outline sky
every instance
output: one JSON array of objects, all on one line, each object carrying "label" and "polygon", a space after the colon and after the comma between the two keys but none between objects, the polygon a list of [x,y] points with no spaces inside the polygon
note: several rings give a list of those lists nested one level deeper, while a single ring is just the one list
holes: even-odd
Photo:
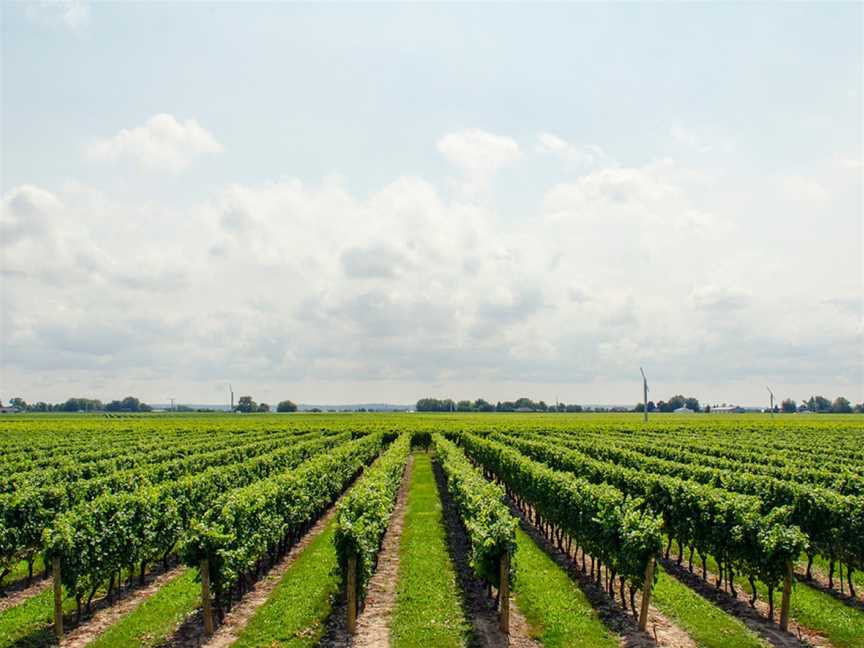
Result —
[{"label": "sky", "polygon": [[864,402],[864,8],[860,3],[468,4],[103,3],[34,1],[1,3],[0,84],[0,399],[61,401],[73,395],[115,399],[131,394],[150,402],[222,403],[233,388],[260,401],[410,403],[423,396],[509,400],[520,396],[577,403],[634,403],[641,399],[640,365],[646,369],[655,400],[683,392],[708,403],[764,404],[770,384],[778,398],[843,395]]}]

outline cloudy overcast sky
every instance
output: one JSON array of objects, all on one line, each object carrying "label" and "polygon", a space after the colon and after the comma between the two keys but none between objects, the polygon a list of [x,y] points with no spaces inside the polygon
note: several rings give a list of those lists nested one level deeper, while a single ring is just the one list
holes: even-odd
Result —
[{"label": "cloudy overcast sky", "polygon": [[640,396],[639,365],[646,366],[656,399],[683,391],[709,402],[762,403],[769,383],[780,397],[820,394],[864,400],[864,234],[862,196],[864,13],[861,4],[419,5],[342,5],[11,2],[2,4],[2,367],[0,399],[60,400],[73,396],[212,403],[225,401],[228,384],[265,402],[410,402],[422,396],[503,399],[525,395],[550,401],[632,403]]}]

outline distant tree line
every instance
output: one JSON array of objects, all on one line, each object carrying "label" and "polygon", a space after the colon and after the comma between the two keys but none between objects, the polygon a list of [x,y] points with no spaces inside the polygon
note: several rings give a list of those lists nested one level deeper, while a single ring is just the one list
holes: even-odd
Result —
[{"label": "distant tree line", "polygon": [[523,397],[513,401],[498,401],[495,405],[481,397],[474,401],[465,400],[455,401],[451,399],[424,398],[417,401],[415,409],[419,412],[505,412],[524,411],[528,410],[538,412],[583,412],[583,407],[579,405],[571,405],[563,403],[548,405],[542,400],[536,402],[529,398]]},{"label": "distant tree line", "polygon": [[853,406],[849,400],[842,396],[838,396],[832,401],[822,396],[812,396],[808,399],[802,399],[800,404],[790,398],[784,399],[780,406],[780,411],[787,413],[791,413],[805,411],[809,411],[817,413],[864,413],[864,403],[860,403]]},{"label": "distant tree line", "polygon": [[[819,413],[864,413],[864,402],[853,406],[847,398],[839,396],[832,401],[822,396],[812,396],[808,399],[802,400],[800,404],[790,398],[784,399],[779,405],[775,405],[774,409],[775,413],[792,413],[808,411]],[[647,408],[649,412],[672,412],[681,407],[686,407],[695,412],[703,411],[707,413],[711,412],[711,406],[707,405],[702,410],[697,398],[675,395],[667,401],[648,401]],[[638,403],[633,410],[641,413],[644,409],[644,403]]]},{"label": "distant tree line", "polygon": [[[484,399],[480,398],[475,401],[431,398],[423,398],[417,401],[415,409],[419,412],[511,412],[520,411],[576,413],[586,411],[601,412],[624,411],[642,412],[645,407],[643,403],[638,403],[633,409],[621,408],[584,407],[579,405],[559,403],[549,405],[542,400],[537,401],[524,397],[513,401],[499,401],[494,404]],[[775,412],[793,413],[803,411],[810,411],[818,413],[864,413],[864,402],[853,406],[847,398],[840,396],[832,401],[821,396],[812,396],[798,404],[793,400],[788,398],[779,405],[775,405]],[[710,413],[711,405],[702,406],[697,398],[678,394],[666,400],[648,401],[647,408],[649,412],[669,413],[684,407],[692,411]]]},{"label": "distant tree line", "polygon": [[[664,413],[673,412],[677,409],[684,407],[695,412],[702,411],[700,405],[699,400],[694,397],[686,397],[680,394],[672,397],[665,401],[661,400],[656,403],[653,401],[648,401],[647,406],[648,412],[662,412]],[[645,404],[639,403],[635,406],[634,411],[641,412],[645,409]]]},{"label": "distant tree line", "polygon": [[27,403],[23,398],[17,397],[10,400],[9,405],[27,412],[87,412],[91,411],[106,412],[152,412],[152,407],[136,398],[131,396],[127,396],[121,400],[113,400],[105,404],[100,399],[78,398],[70,398],[61,403],[52,404],[41,401],[34,403]]}]

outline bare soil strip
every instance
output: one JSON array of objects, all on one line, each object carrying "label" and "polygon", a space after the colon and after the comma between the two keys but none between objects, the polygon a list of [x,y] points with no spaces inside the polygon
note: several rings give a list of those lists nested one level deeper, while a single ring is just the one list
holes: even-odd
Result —
[{"label": "bare soil strip", "polygon": [[8,609],[16,606],[37,595],[46,589],[52,586],[53,580],[51,577],[45,578],[34,576],[33,583],[29,586],[26,585],[26,578],[3,588],[5,593],[0,599],[0,613]]},{"label": "bare soil strip", "polygon": [[81,648],[92,641],[124,616],[130,613],[161,588],[182,573],[186,567],[182,565],[177,565],[166,572],[162,572],[143,586],[139,587],[113,605],[106,606],[96,611],[94,615],[70,632],[66,634],[60,644],[61,648]]},{"label": "bare soil strip", "polygon": [[444,524],[449,552],[453,560],[460,589],[462,607],[466,618],[470,620],[473,629],[472,646],[478,648],[503,648],[510,646],[517,648],[539,648],[540,644],[530,637],[530,628],[524,616],[516,605],[514,598],[510,598],[510,633],[509,637],[501,632],[495,600],[489,594],[484,586],[474,575],[469,564],[470,543],[458,512],[447,490],[446,479],[440,466],[437,461],[433,461],[433,469],[442,503]]},{"label": "bare soil strip", "polygon": [[[598,614],[601,620],[611,631],[620,636],[620,645],[625,648],[645,648],[659,646],[666,648],[695,648],[696,644],[688,633],[674,623],[653,606],[649,604],[648,632],[640,632],[632,613],[624,609],[615,601],[587,574],[582,572],[580,566],[583,556],[581,551],[574,551],[572,556],[561,550],[533,525],[525,517],[514,503],[508,499],[511,511],[519,519],[521,528],[539,546],[579,585]],[[638,593],[636,599],[637,609],[639,608],[641,597]]]},{"label": "bare soil strip", "polygon": [[382,544],[375,572],[368,584],[364,606],[357,619],[357,630],[352,642],[354,648],[380,648],[389,644],[389,630],[395,605],[399,566],[399,547],[404,525],[405,511],[414,459],[411,454],[406,465],[396,502]]},{"label": "bare soil strip", "polygon": [[[780,648],[802,648],[808,646],[832,646],[826,638],[813,631],[801,626],[791,616],[789,624],[790,629],[788,633],[781,631],[778,625],[767,617],[768,611],[768,603],[760,599],[756,604],[756,609],[752,608],[749,603],[749,596],[743,589],[740,584],[736,587],[737,597],[712,585],[712,581],[716,582],[716,575],[710,572],[706,572],[708,580],[704,582],[699,574],[690,572],[682,563],[680,567],[670,554],[670,559],[660,559],[668,573],[728,613],[733,615],[773,646]],[[775,594],[775,615],[780,613],[780,592]]]}]

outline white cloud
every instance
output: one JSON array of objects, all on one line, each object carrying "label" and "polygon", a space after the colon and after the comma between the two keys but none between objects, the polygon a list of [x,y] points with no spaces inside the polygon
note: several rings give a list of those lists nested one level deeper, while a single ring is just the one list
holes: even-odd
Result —
[{"label": "white cloud", "polygon": [[646,219],[668,219],[668,204],[682,201],[685,193],[681,185],[668,177],[663,167],[651,165],[641,168],[610,168],[600,169],[581,176],[574,181],[553,186],[544,196],[543,209],[549,222],[572,220],[607,220],[614,215],[633,218],[639,221]]},{"label": "white cloud", "polygon": [[[803,257],[784,282],[763,274],[769,251],[758,236],[737,237],[727,210],[704,196],[718,181],[691,167],[663,160],[640,167],[599,168],[547,189],[541,207],[514,219],[497,213],[492,202],[462,194],[452,197],[424,177],[398,177],[368,195],[352,192],[335,180],[314,184],[295,179],[224,185],[188,207],[134,203],[76,184],[50,190],[25,184],[4,195],[1,225],[4,294],[2,350],[9,376],[19,376],[25,385],[48,384],[61,391],[73,389],[72,376],[114,398],[113,386],[155,385],[161,398],[164,380],[179,380],[190,386],[231,381],[276,390],[287,384],[377,381],[416,385],[421,392],[442,381],[482,384],[628,380],[641,360],[659,374],[698,375],[708,367],[717,379],[808,370],[815,376],[855,377],[855,349],[863,333],[860,315],[840,316],[835,308],[817,308],[799,297],[799,278],[812,275],[815,261]],[[514,158],[510,146],[511,155],[486,155],[496,163],[461,165],[485,174]],[[828,356],[808,355],[808,339],[831,340]],[[855,291],[826,284],[819,299],[849,298]],[[464,142],[443,147],[457,157],[470,147]],[[478,386],[476,396],[498,394]]]},{"label": "white cloud", "polygon": [[592,145],[577,146],[551,133],[541,133],[538,137],[538,142],[535,148],[537,153],[559,156],[567,161],[582,166],[615,165],[614,161],[600,146]]},{"label": "white cloud", "polygon": [[671,127],[669,133],[675,142],[700,153],[718,152],[729,153],[734,151],[734,145],[730,140],[714,135],[709,135],[698,133],[690,129],[680,125]]},{"label": "white cloud", "polygon": [[794,202],[809,203],[822,203],[828,200],[830,194],[821,183],[814,179],[802,176],[789,176],[781,179],[780,184],[780,189],[783,195],[789,200]]},{"label": "white cloud", "polygon": [[459,168],[465,175],[463,188],[469,195],[488,190],[491,179],[497,170],[521,158],[521,151],[517,142],[509,137],[494,134],[476,129],[470,129],[444,135],[437,142],[438,151],[452,164]]},{"label": "white cloud", "polygon": [[90,22],[90,2],[86,0],[38,0],[28,3],[27,10],[28,15],[33,19],[48,25],[63,27],[72,31],[81,31],[87,28]]},{"label": "white cloud", "polygon": [[746,292],[742,290],[712,285],[705,285],[694,289],[690,295],[691,299],[696,307],[702,310],[720,312],[729,312],[746,307],[750,301],[750,295]]},{"label": "white cloud", "polygon": [[194,158],[201,156],[221,153],[223,148],[216,138],[193,119],[180,122],[173,115],[162,113],[153,116],[142,126],[122,130],[112,137],[94,140],[85,149],[85,153],[91,160],[112,161],[128,160],[148,170],[176,172],[188,167]]}]

